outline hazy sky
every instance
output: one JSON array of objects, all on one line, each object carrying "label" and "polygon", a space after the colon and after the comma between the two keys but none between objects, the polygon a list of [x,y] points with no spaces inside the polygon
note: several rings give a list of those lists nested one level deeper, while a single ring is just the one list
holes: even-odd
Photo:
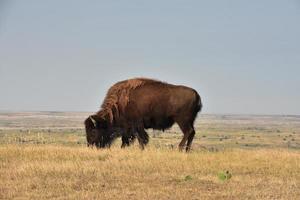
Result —
[{"label": "hazy sky", "polygon": [[300,0],[238,0],[232,1],[220,0],[200,1],[176,0],[84,1],[53,1],[6,1],[0,0],[0,110],[97,111],[109,86],[120,80],[140,76],[154,78],[177,84],[182,84],[195,88],[202,97],[204,104],[203,113],[291,114],[300,114]]}]

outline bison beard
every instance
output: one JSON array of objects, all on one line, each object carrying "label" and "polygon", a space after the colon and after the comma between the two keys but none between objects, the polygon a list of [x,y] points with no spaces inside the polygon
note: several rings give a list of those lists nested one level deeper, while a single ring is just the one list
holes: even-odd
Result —
[{"label": "bison beard", "polygon": [[163,131],[170,128],[176,121],[184,135],[179,145],[180,151],[186,146],[187,152],[190,148],[195,134],[194,125],[195,118],[202,107],[201,99],[197,92],[193,89],[188,87],[169,84],[150,79],[139,78],[122,81],[117,83],[110,88],[99,111],[95,114],[88,117],[85,121],[85,126],[88,145],[94,145],[101,148],[105,147],[109,147],[115,138],[122,136],[122,147],[129,146],[137,138],[142,149],[149,142],[149,137],[145,129],[151,128]]}]

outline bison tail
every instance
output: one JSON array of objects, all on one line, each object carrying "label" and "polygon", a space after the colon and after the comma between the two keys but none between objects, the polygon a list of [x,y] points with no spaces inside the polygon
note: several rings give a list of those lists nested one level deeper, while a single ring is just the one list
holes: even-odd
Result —
[{"label": "bison tail", "polygon": [[202,110],[203,106],[201,99],[201,98],[197,92],[195,90],[196,96],[196,110],[195,108],[196,113],[200,112]]},{"label": "bison tail", "polygon": [[197,106],[197,112],[200,112],[202,110],[203,106],[201,100],[200,100],[199,104]]}]

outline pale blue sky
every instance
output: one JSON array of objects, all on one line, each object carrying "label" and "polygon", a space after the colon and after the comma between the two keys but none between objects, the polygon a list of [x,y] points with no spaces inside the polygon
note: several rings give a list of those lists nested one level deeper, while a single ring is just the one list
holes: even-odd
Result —
[{"label": "pale blue sky", "polygon": [[202,97],[204,104],[204,113],[286,114],[300,114],[300,0],[234,0],[230,1],[222,0],[198,1],[157,0],[145,1],[141,0],[131,1],[63,1],[59,0],[43,1],[6,1],[0,0],[0,110],[44,110],[67,111],[97,111],[109,86],[117,81],[138,76],[154,78],[177,84],[184,84],[196,89]]}]

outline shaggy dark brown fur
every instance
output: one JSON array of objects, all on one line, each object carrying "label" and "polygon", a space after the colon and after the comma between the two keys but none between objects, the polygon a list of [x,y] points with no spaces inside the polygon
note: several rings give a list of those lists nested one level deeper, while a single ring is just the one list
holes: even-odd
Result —
[{"label": "shaggy dark brown fur", "polygon": [[135,79],[131,79],[119,82],[113,85],[108,91],[104,100],[102,104],[101,109],[97,114],[98,115],[103,117],[107,117],[111,124],[115,118],[118,118],[121,112],[124,112],[127,105],[129,101],[130,93],[133,90],[144,85],[145,84],[153,82],[158,82],[151,79],[141,78],[137,78]]},{"label": "shaggy dark brown fur", "polygon": [[[95,146],[98,148],[109,147],[115,138],[122,136],[122,148],[128,146],[133,143],[136,137],[136,134],[131,131],[127,131],[125,134],[122,128],[102,126],[100,125],[105,123],[100,123],[98,122],[102,120],[102,118],[100,118],[96,115],[91,115],[84,122],[86,130],[86,137],[88,146]],[[103,132],[107,132],[104,135]]]},{"label": "shaggy dark brown fur", "polygon": [[[142,148],[147,144],[149,139],[145,129],[151,128],[160,130],[164,130],[169,128],[176,122],[179,126],[184,134],[183,138],[179,145],[181,150],[185,145],[187,150],[189,150],[195,133],[193,125],[198,112],[202,109],[202,105],[200,97],[194,89],[183,86],[173,85],[150,79],[142,78],[136,78],[123,81],[117,83],[110,88],[104,100],[100,110],[96,114],[89,117],[85,122],[87,134],[87,139],[89,144],[98,144],[100,147],[109,146],[113,139],[121,135],[123,143],[122,146],[128,145],[133,141],[136,136]],[[95,135],[96,140],[88,139],[89,135]]]}]

